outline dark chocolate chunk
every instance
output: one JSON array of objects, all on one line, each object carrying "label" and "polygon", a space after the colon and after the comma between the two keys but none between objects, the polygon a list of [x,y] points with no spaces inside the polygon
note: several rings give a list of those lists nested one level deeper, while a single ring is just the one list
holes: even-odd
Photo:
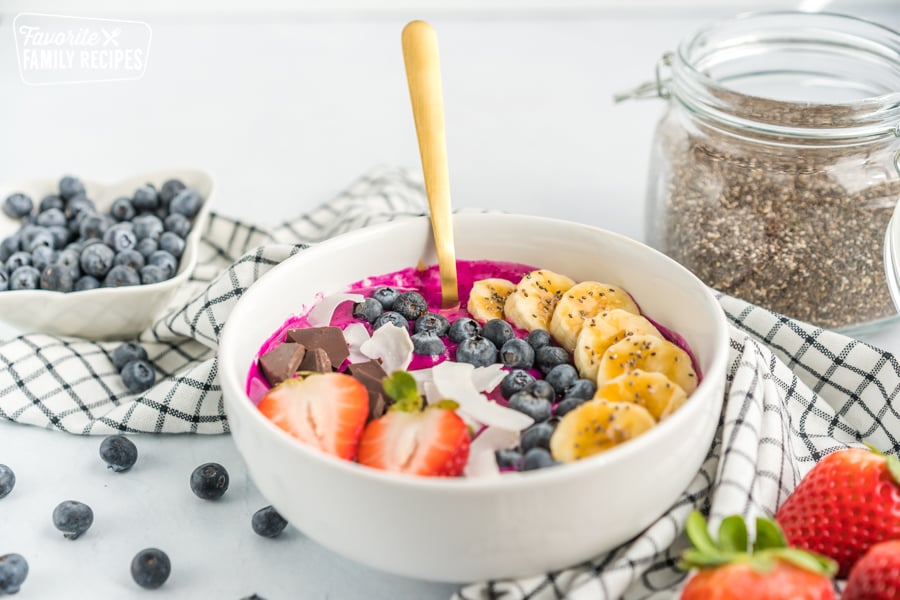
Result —
[{"label": "dark chocolate chunk", "polygon": [[279,345],[262,355],[259,359],[259,366],[264,376],[272,387],[283,381],[292,378],[302,363],[306,354],[306,349],[302,344],[287,342]]},{"label": "dark chocolate chunk", "polygon": [[369,420],[376,419],[382,416],[393,401],[384,391],[382,381],[387,375],[378,360],[371,360],[366,362],[350,364],[347,368],[347,372],[363,384],[367,388],[369,399]]},{"label": "dark chocolate chunk", "polygon": [[310,371],[320,373],[328,373],[332,372],[332,363],[326,351],[321,348],[309,348],[302,362],[299,367],[298,371]]},{"label": "dark chocolate chunk", "polygon": [[313,328],[289,329],[286,334],[288,341],[302,344],[308,349],[319,348],[325,350],[332,365],[339,367],[349,355],[349,349],[341,329],[337,327],[317,327]]}]

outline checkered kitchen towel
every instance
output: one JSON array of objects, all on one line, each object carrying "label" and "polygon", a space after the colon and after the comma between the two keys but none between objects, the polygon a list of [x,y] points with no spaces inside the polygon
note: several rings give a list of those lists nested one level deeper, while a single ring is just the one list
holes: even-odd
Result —
[{"label": "checkered kitchen towel", "polygon": [[[721,425],[707,460],[687,490],[668,512],[639,536],[614,551],[564,571],[521,580],[473,584],[458,591],[457,599],[594,599],[670,597],[684,576],[674,566],[684,545],[683,524],[690,511],[699,507],[715,521],[729,514],[771,515],[812,465],[830,451],[866,442],[888,453],[900,453],[900,415],[894,403],[900,389],[900,365],[892,355],[855,340],[803,324],[724,295],[719,299],[732,324],[728,380]],[[381,169],[362,178],[338,198],[271,232],[214,214],[204,235],[200,262],[192,283],[141,339],[159,372],[159,383],[142,396],[128,395],[109,357],[116,344],[32,334],[0,343],[0,418],[78,434],[105,434],[113,432],[220,433],[229,431],[216,376],[215,347],[223,323],[244,290],[269,269],[310,244],[368,224],[423,214],[426,206],[420,181],[405,171]]]}]

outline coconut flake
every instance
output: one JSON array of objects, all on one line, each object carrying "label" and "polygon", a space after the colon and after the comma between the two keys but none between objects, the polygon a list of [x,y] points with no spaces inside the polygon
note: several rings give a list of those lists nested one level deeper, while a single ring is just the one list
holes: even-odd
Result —
[{"label": "coconut flake", "polygon": [[481,392],[491,392],[497,387],[507,374],[500,363],[495,363],[491,365],[483,367],[479,367],[475,369],[472,377],[473,383],[476,389]]},{"label": "coconut flake", "polygon": [[352,363],[364,362],[368,360],[368,357],[362,353],[360,349],[362,344],[369,340],[371,336],[365,326],[360,323],[350,323],[343,331],[344,337],[349,349],[349,361]]},{"label": "coconut flake", "polygon": [[425,396],[426,404],[430,405],[438,402],[443,399],[440,394],[437,388],[432,381],[424,381],[422,384],[422,389],[421,393]]},{"label": "coconut flake", "polygon": [[499,476],[501,473],[496,461],[495,451],[515,447],[520,442],[520,435],[516,432],[495,427],[488,427],[473,440],[470,446],[469,457],[463,473],[467,477],[488,477]]},{"label": "coconut flake", "polygon": [[412,360],[413,350],[413,344],[407,330],[388,323],[375,330],[370,339],[361,344],[360,349],[361,353],[371,359],[380,359],[384,371],[389,374],[399,370],[406,370]]},{"label": "coconut flake", "polygon": [[442,396],[454,400],[459,404],[461,409],[479,423],[512,431],[520,431],[533,424],[534,420],[525,414],[503,406],[489,399],[485,395],[478,392],[473,381],[474,366],[465,363],[444,362],[432,368],[434,384]]},{"label": "coconut flake", "polygon": [[346,301],[361,302],[365,299],[364,295],[352,293],[336,293],[325,297],[309,311],[306,317],[311,326],[318,327],[330,325],[333,315],[338,306]]}]

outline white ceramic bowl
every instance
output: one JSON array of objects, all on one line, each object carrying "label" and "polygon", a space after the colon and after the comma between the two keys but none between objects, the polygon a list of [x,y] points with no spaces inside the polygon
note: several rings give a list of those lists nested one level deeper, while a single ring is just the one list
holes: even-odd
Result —
[{"label": "white ceramic bowl", "polygon": [[[0,319],[25,332],[39,332],[96,339],[131,339],[149,326],[160,311],[166,306],[180,286],[184,284],[196,265],[199,241],[206,224],[214,189],[214,182],[210,175],[199,170],[174,169],[165,171],[139,174],[111,184],[82,179],[88,197],[94,201],[99,211],[106,212],[117,197],[132,195],[137,187],[148,182],[159,188],[166,179],[176,178],[182,180],[187,187],[198,192],[204,200],[201,210],[194,219],[177,274],[172,278],[161,283],[117,288],[102,288],[80,292],[62,293],[43,290],[0,291]],[[45,196],[58,193],[58,178],[44,178],[0,185],[0,202],[13,192],[23,192],[31,196],[36,205]],[[0,212],[0,240],[18,230],[22,224]]]},{"label": "white ceramic bowl", "polygon": [[220,378],[234,441],[260,491],[289,521],[319,543],[351,559],[394,574],[439,581],[467,581],[534,574],[575,564],[612,548],[639,533],[667,510],[689,484],[706,456],[718,422],[723,395],[728,345],[726,319],[710,290],[684,268],[653,249],[619,235],[572,222],[513,215],[461,214],[454,216],[458,258],[512,261],[548,268],[580,280],[597,280],[621,285],[631,293],[647,315],[684,336],[697,357],[704,378],[683,408],[647,433],[608,452],[574,464],[491,479],[450,479],[420,478],[382,472],[329,456],[296,441],[261,415],[245,394],[248,370],[263,342],[291,315],[312,302],[317,292],[337,292],[356,280],[416,265],[420,259],[435,264],[429,221],[419,217],[347,233],[298,254],[266,274],[245,293],[229,317],[219,347]]}]

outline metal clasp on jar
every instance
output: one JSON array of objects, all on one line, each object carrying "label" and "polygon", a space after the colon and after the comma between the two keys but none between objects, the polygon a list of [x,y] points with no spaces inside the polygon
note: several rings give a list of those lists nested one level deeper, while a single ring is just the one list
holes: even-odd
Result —
[{"label": "metal clasp on jar", "polygon": [[668,76],[663,76],[663,71],[668,69],[672,66],[673,52],[665,52],[656,63],[655,72],[655,81],[649,81],[629,90],[615,94],[613,98],[615,103],[631,100],[638,100],[659,98],[668,99],[670,95],[667,86],[670,80]]}]

